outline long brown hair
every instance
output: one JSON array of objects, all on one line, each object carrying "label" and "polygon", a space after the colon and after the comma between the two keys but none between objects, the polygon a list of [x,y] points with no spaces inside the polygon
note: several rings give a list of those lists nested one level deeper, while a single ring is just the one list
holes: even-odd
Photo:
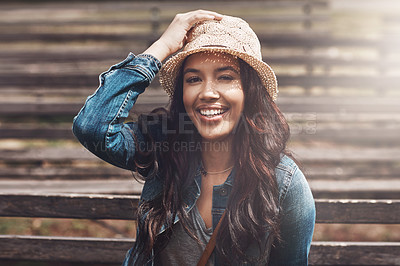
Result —
[{"label": "long brown hair", "polygon": [[[265,239],[259,236],[268,236],[267,243],[271,244],[274,239],[279,239],[279,196],[277,182],[275,176],[275,168],[279,164],[281,155],[285,150],[289,135],[289,127],[283,115],[268,94],[254,69],[239,58],[240,74],[245,97],[243,114],[234,132],[234,155],[236,172],[232,191],[227,204],[227,214],[217,238],[216,250],[226,264],[232,261],[249,262],[259,262],[268,260],[269,249],[265,247]],[[183,206],[183,192],[193,183],[196,168],[200,162],[200,151],[178,150],[171,148],[175,143],[190,142],[198,143],[201,139],[194,125],[190,125],[194,134],[185,134],[180,131],[179,125],[185,112],[183,104],[183,78],[181,72],[177,79],[177,86],[168,111],[159,113],[160,116],[168,115],[168,129],[172,129],[173,134],[168,134],[164,140],[167,145],[161,145],[169,148],[156,154],[155,150],[146,153],[145,159],[137,163],[138,168],[153,169],[154,176],[149,178],[160,178],[164,184],[162,193],[153,200],[141,204],[138,211],[138,234],[131,258],[135,258],[136,265],[142,265],[150,258],[152,250],[160,250],[165,247],[171,234],[171,230],[167,230],[162,235],[157,235],[162,227],[171,228],[174,221],[174,217],[178,216],[186,231],[192,235],[188,218]],[[260,253],[258,257],[246,257],[246,250],[252,242],[257,244]]]}]

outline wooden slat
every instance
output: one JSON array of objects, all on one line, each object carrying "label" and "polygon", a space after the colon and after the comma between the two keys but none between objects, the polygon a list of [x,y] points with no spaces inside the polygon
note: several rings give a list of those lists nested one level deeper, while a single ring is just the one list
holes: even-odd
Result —
[{"label": "wooden slat", "polygon": [[[56,164],[50,166],[48,163],[45,167],[38,165],[26,165],[22,162],[17,167],[14,165],[0,167],[0,179],[25,180],[25,179],[44,180],[82,180],[105,179],[132,178],[132,172],[102,163],[89,166],[90,165],[72,167],[65,165]],[[327,161],[314,163],[310,162],[302,162],[302,168],[308,180],[339,180],[343,181],[352,179],[355,180],[371,179],[378,182],[381,180],[395,180],[400,178],[400,166],[396,161],[388,162],[383,161],[379,162],[375,162],[371,165],[368,161],[359,163],[353,162],[349,163],[343,162],[331,162]]]},{"label": "wooden slat", "polygon": [[[348,144],[389,145],[400,144],[400,140],[399,135],[400,129],[393,125],[393,127],[384,128],[384,130],[378,126],[366,129],[354,123],[351,128],[344,128],[338,125],[334,128],[326,127],[316,121],[303,121],[310,124],[294,123],[289,123],[291,126],[291,141],[298,142],[319,141],[334,142],[338,144]],[[11,127],[7,126],[6,128],[0,127],[0,139],[43,139],[48,140],[75,139],[70,126],[66,128],[43,128],[26,126],[26,128],[20,127]],[[316,123],[312,125],[311,123]]]},{"label": "wooden slat", "polygon": [[62,88],[70,88],[89,87],[96,88],[99,82],[98,79],[98,75],[84,74],[86,73],[78,74],[66,74],[60,73],[46,74],[26,73],[21,79],[21,74],[1,73],[0,76],[0,89],[9,86],[14,86],[27,88],[37,88],[46,87],[55,89]]},{"label": "wooden slat", "polygon": [[[382,38],[382,40],[369,40],[333,38],[326,34],[310,34],[304,33],[278,34],[257,32],[258,38],[264,47],[295,47],[300,48],[323,47],[361,47],[384,48],[387,50],[397,50],[400,44],[400,40],[393,37]],[[115,43],[122,42],[151,43],[159,38],[161,34],[147,33],[124,34],[112,33],[23,33],[3,33],[0,37],[0,43],[5,43],[26,42],[34,40],[38,42],[53,43],[66,43],[80,41],[80,42],[93,41],[111,41]]]},{"label": "wooden slat", "polygon": [[81,167],[76,167],[78,166],[71,167],[67,165],[49,166],[44,167],[28,165],[24,167],[22,166],[18,167],[12,166],[0,168],[0,179],[22,180],[31,179],[38,181],[43,180],[61,180],[65,179],[72,180],[117,179],[132,179],[132,174],[130,171],[109,165],[110,166],[97,165]]},{"label": "wooden slat", "polygon": [[301,47],[305,48],[326,47],[353,47],[366,48],[370,47],[376,48],[380,47],[385,49],[397,51],[400,43],[400,39],[393,35],[381,36],[381,38],[372,40],[373,39],[351,38],[340,38],[334,37],[325,32],[321,33],[289,33],[291,34],[283,33],[278,34],[274,33],[269,33],[257,32],[257,35],[261,43],[265,47],[280,47],[284,46],[289,47]]},{"label": "wooden slat", "polygon": [[[0,103],[0,117],[2,116],[7,117],[24,115],[22,116],[26,117],[52,117],[59,116],[74,117],[79,111],[83,106],[84,103],[80,102],[78,103],[21,103],[17,104],[13,103]],[[156,102],[152,103],[148,103],[138,102],[135,104],[134,111],[138,113],[147,112],[151,111],[156,107],[166,106],[167,103],[158,103]],[[24,107],[23,109],[19,108],[22,104]]]},{"label": "wooden slat", "polygon": [[[400,130],[397,128],[387,129],[378,127],[374,128],[365,129],[360,126],[359,128],[341,128],[339,125],[336,129],[322,128],[320,124],[317,121],[315,126],[299,125],[295,125],[291,127],[292,132],[290,141],[307,143],[308,142],[318,142],[318,141],[330,143],[334,143],[337,145],[347,144],[351,145],[380,146],[387,146],[400,144],[400,140],[399,136]],[[299,132],[293,132],[297,130]]]},{"label": "wooden slat", "polygon": [[400,223],[400,200],[338,200],[320,199],[316,200],[317,218],[317,223],[371,223],[394,224]]},{"label": "wooden slat", "polygon": [[304,171],[306,176],[308,180],[315,179],[341,180],[356,179],[364,179],[362,178],[373,179],[377,181],[381,179],[400,179],[400,164],[394,161],[390,162],[391,161],[385,162],[385,161],[370,163],[368,161],[364,162],[361,161],[357,163],[355,162],[350,162],[343,160],[342,162],[334,163],[324,162],[308,163],[303,165]]},{"label": "wooden slat", "polygon": [[8,51],[0,51],[0,60],[9,62],[18,63],[36,62],[37,63],[49,62],[54,63],[65,63],[72,62],[78,63],[83,61],[87,63],[90,62],[95,62],[109,60],[118,60],[122,61],[127,54],[127,51],[115,49],[100,49],[96,48],[91,51],[87,51],[83,47],[82,50],[50,51],[20,51],[16,52]]},{"label": "wooden slat", "polygon": [[[119,26],[128,25],[132,27],[139,26],[151,26],[153,23],[168,24],[173,20],[173,16],[163,16],[156,19],[152,18],[150,11],[148,16],[144,18],[107,18],[99,20],[96,20],[88,18],[82,18],[79,20],[49,20],[43,21],[35,19],[12,22],[6,21],[0,21],[0,27],[8,26],[8,30],[13,27],[17,28],[21,26],[28,26],[23,30],[29,31],[30,27],[35,26],[63,26],[61,27],[70,26],[86,26],[90,25],[101,26],[108,25]],[[250,24],[255,23],[301,23],[305,21],[318,22],[327,21],[328,16],[324,15],[313,15],[301,14],[295,15],[281,14],[277,15],[271,14],[268,17],[266,16],[255,15],[251,16],[240,16]]]},{"label": "wooden slat", "polygon": [[28,179],[21,181],[6,179],[8,180],[0,179],[0,189],[1,193],[14,194],[27,194],[31,193],[38,194],[61,193],[88,194],[97,194],[140,195],[142,190],[143,184],[139,183],[131,176],[130,178],[120,179],[111,179],[77,180],[36,180]]},{"label": "wooden slat", "polygon": [[[392,42],[391,46],[395,46],[399,44],[400,40],[393,37],[382,38],[383,40],[371,40],[351,38],[338,38],[332,37],[327,34],[321,33],[316,34],[312,33],[296,32],[288,34],[284,33],[279,34],[275,33],[270,33],[256,32],[261,43],[269,47],[279,47],[283,46],[296,47],[318,47],[341,46],[377,47],[385,46],[386,41]],[[146,42],[153,41],[159,38],[161,34],[147,33],[124,34],[116,33],[46,33],[41,33],[29,32],[22,34],[5,32],[0,37],[0,42],[4,43],[17,42],[23,42],[35,40],[49,43],[54,42],[61,42],[65,43],[77,41],[106,41],[119,42],[123,41],[140,42]]]},{"label": "wooden slat", "polygon": [[327,87],[364,88],[389,88],[394,89],[400,82],[400,76],[393,76],[383,79],[377,76],[358,76],[354,75],[350,76],[309,76],[305,75],[301,76],[278,75],[278,81],[281,86],[292,86],[311,87],[318,86]]},{"label": "wooden slat", "polygon": [[[138,196],[101,195],[87,194],[46,194],[42,195],[26,194],[8,194],[0,193],[0,216],[19,217],[39,217],[62,218],[103,219],[133,219],[139,198]],[[380,223],[389,224],[400,223],[400,200],[328,200],[316,199],[317,219],[317,223]]]},{"label": "wooden slat", "polygon": [[49,140],[54,139],[74,139],[74,136],[72,132],[70,127],[68,128],[31,128],[30,129],[28,125],[26,128],[17,127],[11,128],[13,127],[0,128],[0,139],[5,138],[28,139],[45,139]]},{"label": "wooden slat", "polygon": [[[5,236],[0,236],[0,258],[5,259],[28,260],[51,261],[87,262],[110,263],[121,264],[125,256],[126,251],[133,245],[135,239],[113,239],[91,238],[55,237],[31,236],[19,236],[15,235]],[[311,248],[308,265],[400,265],[398,254],[400,254],[400,243],[393,242],[313,242]]]},{"label": "wooden slat", "polygon": [[22,236],[12,236],[0,235],[0,259],[28,260],[41,261],[73,262],[116,263],[122,264],[122,262],[128,249],[133,246],[134,239],[113,239],[95,238],[61,237]]},{"label": "wooden slat", "polygon": [[159,33],[156,36],[152,33],[141,33],[129,34],[107,33],[61,33],[31,33],[29,32],[24,34],[16,33],[3,33],[0,36],[0,43],[28,42],[34,40],[37,42],[54,43],[67,43],[79,41],[83,42],[88,41],[111,41],[116,43],[122,41],[141,42],[145,42],[154,41],[160,37]]},{"label": "wooden slat", "polygon": [[223,8],[226,10],[235,10],[246,7],[258,8],[265,7],[269,8],[273,7],[290,8],[300,8],[306,5],[317,8],[325,8],[329,7],[329,1],[325,0],[307,0],[263,1],[253,0],[244,2],[240,0],[234,0],[230,1],[232,5],[227,5],[225,1],[212,1],[200,2],[183,0],[169,1],[150,1],[135,0],[131,1],[121,1],[117,3],[104,1],[104,3],[100,2],[93,3],[83,2],[78,2],[68,3],[64,1],[48,2],[44,1],[43,3],[28,4],[24,1],[20,1],[16,4],[12,2],[4,3],[2,11],[10,11],[22,8],[27,9],[31,9],[36,12],[47,11],[57,11],[62,10],[75,11],[77,10],[82,11],[82,9],[92,11],[104,11],[133,10],[146,11],[152,8],[156,7],[167,10],[185,9],[190,8],[194,9],[204,7]]},{"label": "wooden slat", "polygon": [[347,179],[342,181],[325,179],[313,179],[308,181],[312,191],[314,198],[319,199],[389,199],[394,199],[396,200],[400,198],[400,180],[396,179],[388,179],[378,178],[374,179],[362,178],[356,179]]},{"label": "wooden slat", "polygon": [[[387,200],[391,199],[395,200],[399,199],[400,191],[396,188],[392,189],[388,188],[385,190],[378,189],[376,190],[372,190],[364,189],[364,187],[360,188],[358,191],[356,187],[351,187],[351,189],[345,190],[335,190],[337,191],[329,190],[324,190],[314,189],[312,192],[315,199],[327,199],[325,198],[334,199],[347,199],[351,200],[353,199],[372,200],[370,199],[379,200]],[[391,184],[389,182],[388,186]],[[380,181],[375,181],[378,182]]]},{"label": "wooden slat", "polygon": [[29,194],[25,195],[17,194],[4,194],[0,193],[0,216],[19,217],[37,217],[60,218],[100,219],[124,219],[129,220],[135,218],[136,211],[138,204],[139,196],[100,195],[92,194],[51,194],[39,195]]},{"label": "wooden slat", "polygon": [[[36,75],[40,74],[57,75],[61,73],[66,76],[78,75],[85,69],[85,76],[97,76],[106,70],[110,66],[122,60],[127,53],[122,52],[109,55],[107,52],[97,54],[104,54],[104,56],[98,56],[98,58],[93,58],[97,55],[87,55],[79,57],[79,54],[71,54],[70,58],[63,58],[68,55],[60,54],[60,58],[51,57],[37,52],[36,56],[30,55],[26,58],[14,54],[14,57],[4,56],[3,58],[0,50],[0,63],[8,66],[6,73],[15,76],[31,76],[31,70],[35,68]],[[338,67],[345,67],[351,71],[357,72],[357,68],[360,67],[379,73],[386,73],[392,69],[400,68],[400,60],[397,58],[389,58],[392,60],[366,59],[358,59],[332,58],[328,56],[321,56],[317,57],[309,56],[267,56],[262,60],[276,69],[302,68],[310,72],[314,69],[323,69],[324,74],[328,75]],[[52,65],[52,74],[48,73],[48,68],[37,69],[37,65],[41,63],[47,63]],[[3,83],[4,86],[19,85],[15,79]],[[136,51],[142,50],[140,47],[136,47]],[[283,75],[277,71],[278,76]],[[31,79],[33,82],[35,77]]]},{"label": "wooden slat", "polygon": [[[143,185],[134,180],[132,176],[127,176],[123,179],[116,179],[70,180],[73,177],[66,176],[64,180],[32,180],[32,176],[27,176],[24,180],[6,179],[0,179],[0,192],[10,194],[16,193],[19,194],[27,194],[32,193],[36,194],[57,193],[70,193],[111,194],[115,194],[140,195]],[[373,180],[369,180],[365,178],[361,178],[356,180],[348,179],[343,181],[337,180],[324,180],[312,179],[308,181],[315,199],[386,199],[398,199],[400,194],[400,181],[395,179],[386,180],[381,178]]]},{"label": "wooden slat", "polygon": [[380,163],[395,164],[399,162],[400,154],[400,149],[393,147],[394,148],[372,147],[368,146],[364,147],[350,146],[344,146],[324,148],[316,146],[308,147],[306,145],[303,147],[295,147],[294,154],[299,161],[310,164],[314,164],[325,163],[339,166],[343,163],[369,164]]},{"label": "wooden slat", "polygon": [[369,265],[373,266],[384,265],[400,265],[400,242],[313,242],[311,247],[309,260],[311,265]]},{"label": "wooden slat", "polygon": [[[13,64],[20,64],[25,65],[50,62],[58,68],[57,64],[64,64],[59,66],[61,69],[67,62],[76,67],[77,64],[82,64],[97,63],[100,61],[114,61],[115,63],[119,60],[121,61],[127,54],[127,50],[112,50],[93,48],[92,51],[88,50],[80,51],[73,50],[61,51],[20,51],[16,52],[10,51],[0,51],[0,62],[7,62],[8,65]],[[382,63],[382,59],[350,58],[328,55],[276,55],[272,54],[264,57],[263,60],[271,65],[306,65],[308,64],[316,66],[321,65],[330,67],[340,65],[353,66],[370,66],[375,68],[380,67],[397,66],[400,64],[397,58],[390,58],[390,60],[386,60],[384,66],[378,64]],[[18,68],[15,67],[15,72],[18,73]],[[25,72],[21,72],[21,74],[26,74]]]},{"label": "wooden slat", "polygon": [[[299,159],[302,163],[325,163],[336,164],[338,165],[345,160],[349,163],[351,162],[358,163],[373,163],[377,162],[386,163],[398,163],[400,156],[400,150],[395,147],[386,148],[358,147],[340,147],[336,148],[332,147],[327,148],[321,147],[295,147],[295,157]],[[81,160],[100,161],[97,157],[82,147],[78,146],[71,146],[69,147],[45,147],[31,148],[15,150],[0,150],[0,160],[6,163],[16,163],[41,162],[45,161],[52,162],[65,162]]]}]

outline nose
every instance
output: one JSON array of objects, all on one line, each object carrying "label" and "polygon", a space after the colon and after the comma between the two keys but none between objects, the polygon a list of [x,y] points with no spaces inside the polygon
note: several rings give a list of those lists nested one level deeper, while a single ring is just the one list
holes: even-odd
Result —
[{"label": "nose", "polygon": [[205,84],[204,82],[204,87],[203,85],[199,94],[199,99],[207,101],[217,99],[221,96],[216,88],[216,85],[212,82],[206,82]]}]

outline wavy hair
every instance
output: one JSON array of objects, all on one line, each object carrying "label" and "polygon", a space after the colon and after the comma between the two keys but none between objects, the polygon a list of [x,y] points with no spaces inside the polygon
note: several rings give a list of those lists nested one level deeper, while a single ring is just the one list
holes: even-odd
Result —
[{"label": "wavy hair", "polygon": [[[240,74],[245,97],[244,108],[240,121],[234,131],[234,155],[236,172],[232,191],[227,204],[227,213],[217,237],[216,251],[220,256],[225,264],[235,261],[246,262],[260,262],[268,260],[270,248],[274,240],[279,240],[279,196],[277,183],[275,175],[275,168],[279,164],[281,155],[285,152],[287,142],[290,134],[288,125],[285,118],[271,98],[259,78],[257,72],[239,58]],[[150,258],[152,249],[159,251],[166,246],[171,235],[171,229],[174,221],[174,217],[178,216],[183,226],[188,233],[193,237],[188,216],[183,206],[183,193],[193,182],[196,168],[200,162],[200,151],[194,151],[170,149],[157,153],[154,149],[150,152],[143,153],[142,160],[135,163],[138,169],[146,169],[145,173],[153,172],[152,176],[147,178],[160,178],[164,184],[163,191],[154,200],[141,203],[138,212],[138,235],[130,260],[138,265],[143,265]],[[176,143],[200,142],[201,138],[193,124],[190,125],[194,134],[183,134],[179,132],[179,125],[182,115],[186,113],[183,103],[183,76],[181,72],[177,78],[177,86],[168,111],[157,112],[157,116],[167,116],[168,128],[173,130],[174,134],[170,134],[163,140],[170,148]],[[248,257],[245,252],[251,243],[256,243],[259,251],[257,257]],[[164,224],[167,229],[164,233],[157,235]],[[265,240],[259,236],[268,236]],[[152,141],[152,137],[148,137],[148,141]]]}]

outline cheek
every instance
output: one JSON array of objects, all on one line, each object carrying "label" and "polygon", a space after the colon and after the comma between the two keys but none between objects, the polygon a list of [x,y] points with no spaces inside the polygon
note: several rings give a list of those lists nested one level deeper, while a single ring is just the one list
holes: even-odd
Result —
[{"label": "cheek", "polygon": [[238,95],[238,103],[240,107],[241,112],[240,110],[241,114],[244,108],[245,98],[245,97],[244,93],[243,88],[244,87],[240,86],[240,93]]},{"label": "cheek", "polygon": [[225,94],[231,104],[236,110],[241,112],[243,110],[244,106],[245,97],[243,89],[241,84],[239,82],[232,85],[231,86],[231,87],[225,91]]},{"label": "cheek", "polygon": [[242,92],[238,92],[233,98],[232,96],[232,103],[234,103],[236,112],[241,114],[243,112],[244,106],[244,100],[245,102],[243,91],[240,91]]},{"label": "cheek", "polygon": [[190,90],[183,88],[183,102],[186,112],[189,113],[192,111],[192,107],[194,103],[194,97],[190,91]]}]

